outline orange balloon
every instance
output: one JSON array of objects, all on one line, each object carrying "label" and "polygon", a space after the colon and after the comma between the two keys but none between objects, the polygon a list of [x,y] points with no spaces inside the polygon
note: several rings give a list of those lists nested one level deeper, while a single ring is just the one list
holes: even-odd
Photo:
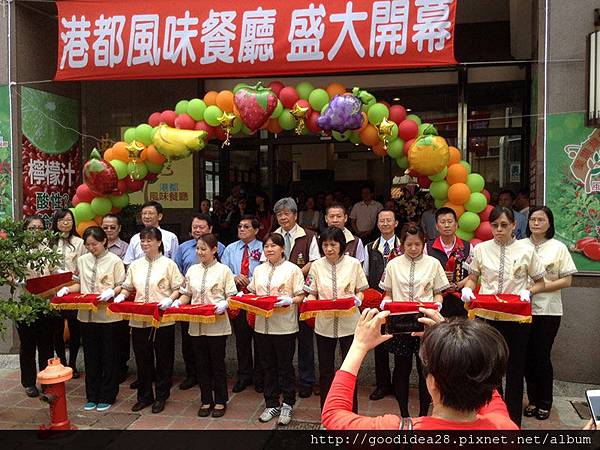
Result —
[{"label": "orange balloon", "polygon": [[454,210],[458,219],[465,211],[465,209],[463,205],[457,205],[450,202],[446,202],[444,205],[444,207],[446,207],[450,208]]},{"label": "orange balloon", "polygon": [[466,183],[467,179],[468,173],[465,167],[458,163],[449,166],[447,175],[446,180],[451,185],[458,183]]},{"label": "orange balloon", "polygon": [[208,105],[216,105],[216,101],[218,94],[218,92],[214,91],[210,91],[205,94],[204,99],[203,99],[207,106]]},{"label": "orange balloon", "polygon": [[334,97],[336,95],[340,95],[345,94],[346,90],[345,86],[340,83],[334,82],[327,86],[326,90],[329,95],[330,99]]},{"label": "orange balloon", "polygon": [[381,157],[387,156],[387,151],[384,147],[384,146],[383,142],[379,142],[379,143],[371,147],[374,154]]},{"label": "orange balloon", "polygon": [[128,144],[124,142],[118,142],[113,145],[112,150],[112,155],[113,159],[116,159],[125,162],[129,162],[129,153],[126,147],[127,147]]},{"label": "orange balloon", "polygon": [[227,90],[223,90],[217,94],[216,99],[216,105],[223,111],[229,112],[233,112],[234,106],[233,99],[234,95],[231,91]]},{"label": "orange balloon", "polygon": [[380,143],[380,139],[379,138],[377,129],[373,125],[369,124],[359,134],[361,140],[364,144],[368,146],[373,147]]},{"label": "orange balloon", "polygon": [[458,205],[462,205],[468,201],[470,197],[471,192],[468,186],[464,183],[455,183],[450,186],[448,190],[448,200],[453,204]]},{"label": "orange balloon", "polygon": [[104,160],[109,161],[110,161],[115,158],[114,157],[112,147],[107,149],[106,149],[103,155]]},{"label": "orange balloon", "polygon": [[90,221],[85,221],[78,224],[76,231],[82,237],[87,228],[94,226],[98,226],[97,222],[93,220],[88,220]]},{"label": "orange balloon", "polygon": [[459,151],[456,147],[450,146],[449,147],[449,152],[450,156],[449,157],[448,166],[459,163],[459,160],[460,162],[462,156],[460,150]]},{"label": "orange balloon", "polygon": [[154,145],[151,145],[147,147],[145,151],[146,155],[146,160],[153,164],[159,165],[165,163],[166,159],[162,154],[157,151]]},{"label": "orange balloon", "polygon": [[147,149],[145,148],[140,152],[139,156],[139,160],[142,161],[146,161],[147,157]]},{"label": "orange balloon", "polygon": [[361,112],[361,114],[363,118],[361,127],[357,130],[360,132],[364,130],[369,124],[368,118],[366,113],[365,112]]},{"label": "orange balloon", "polygon": [[272,118],[267,121],[267,129],[271,132],[275,134],[280,134],[283,130],[281,127],[277,118]]},{"label": "orange balloon", "polygon": [[102,222],[103,216],[99,215],[98,215],[92,220],[99,226],[100,226]]}]

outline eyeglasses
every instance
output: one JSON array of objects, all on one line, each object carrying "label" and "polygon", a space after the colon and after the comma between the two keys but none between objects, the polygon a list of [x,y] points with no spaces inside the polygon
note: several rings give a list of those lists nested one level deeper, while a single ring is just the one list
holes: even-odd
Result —
[{"label": "eyeglasses", "polygon": [[253,227],[251,225],[243,224],[239,224],[238,227],[238,229],[248,229]]},{"label": "eyeglasses", "polygon": [[115,230],[119,227],[115,225],[105,225],[107,226],[102,226],[102,229],[105,230]]},{"label": "eyeglasses", "polygon": [[35,231],[44,230],[44,227],[42,226],[31,226],[26,228],[28,229],[26,230],[31,231]]}]

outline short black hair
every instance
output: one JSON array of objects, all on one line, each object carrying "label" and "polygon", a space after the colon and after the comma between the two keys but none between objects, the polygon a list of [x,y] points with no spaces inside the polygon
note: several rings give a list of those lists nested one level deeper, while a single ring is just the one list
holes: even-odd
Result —
[{"label": "short black hair", "polygon": [[156,240],[161,242],[159,249],[160,253],[164,254],[164,244],[162,241],[162,234],[159,228],[153,227],[146,227],[141,230],[139,234],[140,240],[144,238],[152,238]]},{"label": "short black hair", "polygon": [[258,230],[260,227],[260,223],[256,216],[250,214],[246,214],[241,217],[240,222],[243,221],[250,221],[251,223],[252,228]]},{"label": "short black hair", "polygon": [[212,233],[208,233],[208,234],[203,235],[198,238],[197,242],[201,241],[205,243],[206,243],[209,248],[217,248],[218,250],[218,241],[217,237],[213,234]]},{"label": "short black hair", "polygon": [[341,203],[336,201],[333,204],[326,208],[325,214],[327,215],[331,209],[340,209],[343,211],[344,215],[347,215],[347,210],[345,206]]},{"label": "short black hair", "polygon": [[408,223],[403,226],[400,235],[400,242],[403,244],[408,236],[409,235],[417,235],[424,244],[426,241],[425,233],[422,227],[418,225]]},{"label": "short black hair", "polygon": [[26,230],[28,226],[34,221],[41,221],[44,227],[44,230],[46,227],[45,222],[42,216],[37,214],[33,214],[35,215],[31,215],[24,218],[24,227]]},{"label": "short black hair", "polygon": [[491,223],[498,219],[500,216],[504,214],[511,223],[515,223],[514,213],[512,209],[501,206],[496,206],[491,212],[489,218],[489,222]]},{"label": "short black hair", "polygon": [[121,225],[121,221],[118,215],[110,213],[104,215],[102,219],[103,221],[105,218],[114,219],[117,221],[118,225]]},{"label": "short black hair", "polygon": [[274,244],[283,248],[285,247],[285,244],[283,236],[279,233],[273,232],[271,232],[264,237],[263,242],[263,247],[269,239],[270,240],[274,243]]},{"label": "short black hair", "polygon": [[377,213],[377,219],[379,219],[379,215],[384,212],[391,213],[394,215],[394,220],[397,221],[398,221],[398,219],[396,215],[396,212],[390,209],[385,208],[381,210]]},{"label": "short black hair", "polygon": [[542,206],[538,206],[534,206],[530,208],[529,213],[529,219],[527,223],[526,234],[529,238],[532,235],[529,224],[529,220],[531,220],[531,217],[534,212],[541,211],[545,213],[548,219],[549,227],[545,234],[545,239],[552,239],[555,234],[555,229],[553,212],[546,206]]},{"label": "short black hair", "polygon": [[161,204],[159,202],[155,201],[148,201],[143,204],[140,210],[141,211],[147,207],[154,207],[156,210],[158,214],[163,214],[163,208]]},{"label": "short black hair", "polygon": [[93,226],[87,228],[83,234],[82,238],[85,244],[89,236],[93,237],[96,241],[100,242],[104,242],[104,247],[106,248],[108,244],[108,240],[107,236],[105,232],[101,227],[97,226]]},{"label": "short black hair", "polygon": [[422,339],[419,355],[422,363],[424,375],[431,374],[439,391],[441,402],[444,406],[460,411],[477,411],[490,401],[494,391],[501,383],[507,367],[508,347],[504,338],[496,329],[482,321],[458,318],[447,322],[442,322],[426,329]]},{"label": "short black hair", "polygon": [[446,207],[442,207],[438,209],[437,209],[435,213],[435,217],[436,223],[440,216],[449,214],[453,216],[454,220],[457,221],[458,219],[455,211],[451,208]]},{"label": "short black hair", "polygon": [[210,215],[203,213],[194,213],[192,216],[192,221],[195,219],[199,220],[206,221],[209,227],[212,227],[213,224]]},{"label": "short black hair", "polygon": [[322,251],[323,243],[327,241],[334,241],[339,243],[340,247],[339,256],[343,255],[346,249],[346,240],[344,234],[342,230],[336,227],[328,227],[319,235],[319,246]]},{"label": "short black hair", "polygon": [[507,189],[503,189],[498,193],[498,197],[499,199],[501,195],[505,194],[509,194],[514,202],[515,198],[516,200],[516,195],[513,190]]}]

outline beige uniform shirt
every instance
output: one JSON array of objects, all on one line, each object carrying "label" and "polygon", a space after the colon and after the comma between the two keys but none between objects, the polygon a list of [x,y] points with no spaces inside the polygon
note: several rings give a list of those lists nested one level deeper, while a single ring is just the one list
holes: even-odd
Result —
[{"label": "beige uniform shirt", "polygon": [[[294,264],[288,261],[283,260],[274,265],[269,262],[263,263],[255,269],[252,280],[248,287],[249,292],[259,295],[280,296],[286,295],[292,298],[303,293],[304,281],[304,277],[300,268]],[[299,331],[297,315],[297,305],[293,304],[285,308],[276,308],[271,317],[266,318],[256,314],[255,327],[255,331],[259,333],[275,335],[292,334]]]},{"label": "beige uniform shirt", "polygon": [[71,236],[69,240],[60,238],[56,249],[62,257],[62,261],[59,268],[60,269],[67,272],[72,272],[77,275],[77,260],[79,256],[83,255],[86,251],[83,240],[76,236]]},{"label": "beige uniform shirt", "polygon": [[[368,288],[368,282],[358,259],[344,255],[332,266],[325,256],[312,263],[304,288],[305,292],[311,295],[315,295],[318,299],[326,299],[347,298]],[[352,317],[329,317],[317,316],[315,324],[315,332],[322,336],[335,338],[353,335],[360,314],[358,310]]]},{"label": "beige uniform shirt", "polygon": [[473,249],[471,262],[467,267],[470,273],[480,276],[480,293],[485,294],[519,294],[520,290],[528,289],[530,278],[537,281],[543,278],[545,272],[541,261],[530,244],[525,240],[514,240],[504,246],[493,240],[487,241],[479,244]]},{"label": "beige uniform shirt", "polygon": [[[575,264],[565,244],[555,239],[550,239],[536,246],[529,238],[522,241],[530,245],[540,259],[545,269],[545,273],[544,279],[546,282],[553,281],[569,276],[577,272]],[[544,315],[561,316],[563,312],[561,296],[561,290],[550,292],[545,292],[537,294],[532,297],[532,315]]]},{"label": "beige uniform shirt", "polygon": [[[180,289],[180,294],[191,297],[191,304],[197,305],[210,304],[215,304],[230,297],[235,295],[237,292],[233,274],[227,266],[216,261],[206,266],[201,263],[192,265],[188,270],[185,276],[185,280],[183,285]],[[216,316],[216,322],[208,324],[189,322],[189,336],[219,336],[231,334],[231,327],[227,313]]]},{"label": "beige uniform shirt", "polygon": [[[129,266],[125,280],[123,284],[123,288],[129,291],[136,290],[135,302],[144,302],[157,303],[169,296],[175,291],[179,290],[183,283],[184,279],[174,261],[162,255],[152,260],[145,256],[136,260]],[[133,320],[130,320],[130,327],[142,328],[151,327],[150,323]],[[172,326],[173,322],[161,323],[160,326]]]},{"label": "beige uniform shirt", "polygon": [[450,287],[447,277],[441,265],[437,259],[427,255],[422,255],[416,258],[411,258],[405,254],[394,258],[388,263],[379,286],[383,290],[391,293],[392,301],[409,301],[434,302],[434,295],[439,294]]},{"label": "beige uniform shirt", "polygon": [[[80,291],[83,294],[99,294],[106,289],[113,288],[121,285],[125,278],[125,268],[120,258],[107,250],[100,257],[96,257],[90,253],[86,253],[77,259],[77,266],[79,275]],[[98,302],[98,309],[96,312],[79,310],[77,317],[80,322],[89,322],[106,323],[115,322],[121,319],[117,316],[107,314],[106,302]]]}]

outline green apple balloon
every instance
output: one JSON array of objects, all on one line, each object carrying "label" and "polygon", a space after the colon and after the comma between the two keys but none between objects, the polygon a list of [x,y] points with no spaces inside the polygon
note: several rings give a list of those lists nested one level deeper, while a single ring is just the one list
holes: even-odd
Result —
[{"label": "green apple balloon", "polygon": [[113,207],[112,203],[110,199],[106,197],[95,197],[91,203],[91,208],[93,212],[96,216],[103,216],[109,213]]}]

